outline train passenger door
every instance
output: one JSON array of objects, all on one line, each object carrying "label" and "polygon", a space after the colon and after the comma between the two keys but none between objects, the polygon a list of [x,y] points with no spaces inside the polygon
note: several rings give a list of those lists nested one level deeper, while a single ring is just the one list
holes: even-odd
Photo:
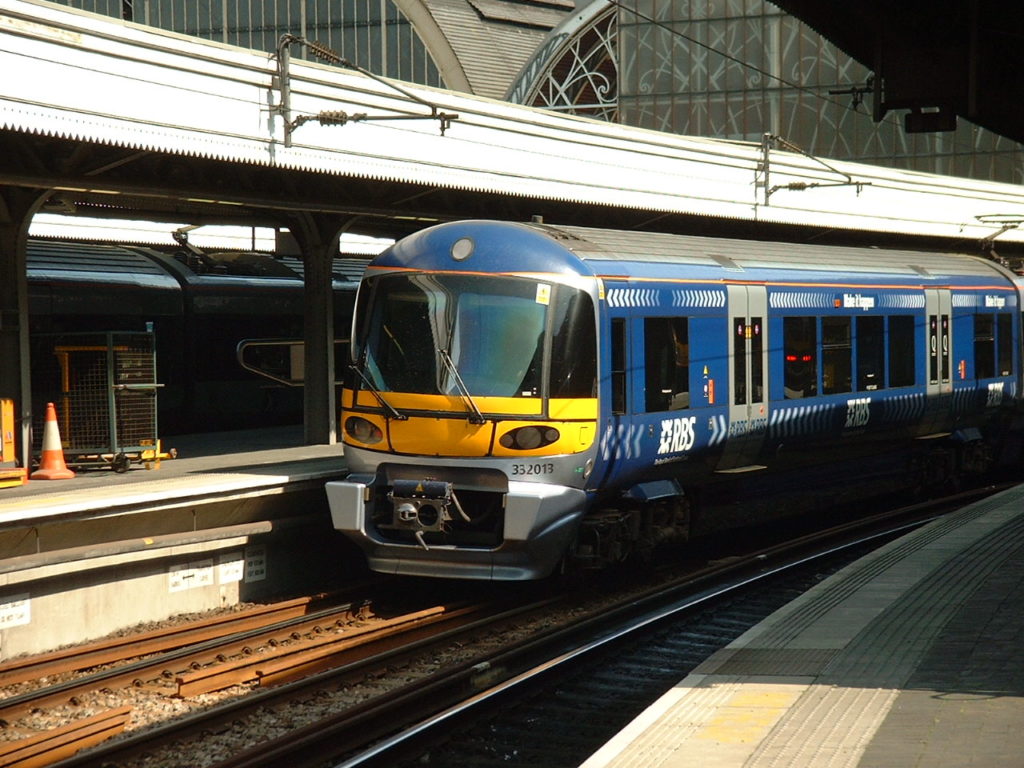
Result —
[{"label": "train passenger door", "polygon": [[764,469],[763,465],[757,464],[757,458],[767,430],[768,416],[768,378],[767,299],[765,286],[729,285],[728,290],[729,342],[729,426],[726,446],[717,468],[720,472],[738,472]]},{"label": "train passenger door", "polygon": [[947,289],[925,289],[926,350],[925,359],[925,387],[926,393],[925,410],[918,431],[919,439],[945,435],[951,427],[949,420],[949,400],[952,395],[952,352],[951,291]]},{"label": "train passenger door", "polygon": [[950,394],[952,391],[952,381],[951,358],[952,353],[951,294],[949,289],[926,289],[925,293],[928,342],[927,343],[926,389],[928,396]]}]

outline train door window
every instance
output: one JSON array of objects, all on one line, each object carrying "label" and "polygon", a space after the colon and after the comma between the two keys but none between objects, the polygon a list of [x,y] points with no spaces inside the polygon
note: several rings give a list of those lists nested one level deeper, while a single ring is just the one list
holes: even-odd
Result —
[{"label": "train door window", "polygon": [[645,353],[645,410],[651,412],[683,409],[690,407],[689,382],[689,350],[688,323],[686,318],[648,318],[644,320]]},{"label": "train door window", "polygon": [[932,384],[937,384],[939,375],[939,366],[938,362],[939,350],[938,316],[933,314],[929,316],[929,382]]},{"label": "train door window", "polygon": [[915,368],[916,353],[915,334],[915,318],[910,315],[894,315],[888,318],[888,351],[889,387],[896,387],[912,386],[916,383]]},{"label": "train door window", "polygon": [[817,343],[817,317],[784,317],[783,322],[784,374],[784,391],[786,399],[793,399],[816,396],[818,379],[816,359]]},{"label": "train door window", "polygon": [[852,385],[851,317],[823,317],[822,322],[822,394],[832,394],[850,392]]},{"label": "train door window", "polygon": [[885,357],[884,338],[884,319],[879,316],[861,316],[856,318],[856,342],[857,390],[862,391],[872,391],[884,387],[884,361]]},{"label": "train door window", "polygon": [[751,403],[760,403],[764,401],[763,382],[764,378],[763,373],[763,322],[761,317],[751,317],[750,322],[748,336],[750,340],[751,368],[751,383],[752,387],[751,398]]},{"label": "train door window", "polygon": [[997,375],[1002,376],[1011,375],[1013,364],[1013,339],[1012,316],[1008,314],[998,314],[997,319]]},{"label": "train door window", "polygon": [[974,315],[974,351],[975,377],[979,379],[995,377],[995,324],[993,315],[985,313]]},{"label": "train door window", "polygon": [[611,323],[611,367],[612,409],[613,413],[622,414],[626,413],[626,324],[623,318],[612,318]]},{"label": "train door window", "polygon": [[950,339],[950,316],[947,314],[940,315],[941,338],[941,374],[943,383],[949,382],[950,378],[950,364],[951,348]]},{"label": "train door window", "polygon": [[733,320],[734,357],[733,400],[734,405],[742,405],[748,403],[746,390],[747,372],[747,365],[746,342],[747,327],[746,318],[738,317]]},{"label": "train door window", "polygon": [[569,291],[559,287],[551,307],[552,335],[551,344],[550,393],[553,398],[589,398],[595,396],[595,377],[597,369],[597,359],[595,325],[593,304],[589,296],[581,291]]}]

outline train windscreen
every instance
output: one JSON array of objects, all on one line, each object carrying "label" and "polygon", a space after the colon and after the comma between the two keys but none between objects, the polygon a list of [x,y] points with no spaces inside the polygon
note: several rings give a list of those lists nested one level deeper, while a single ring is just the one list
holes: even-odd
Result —
[{"label": "train windscreen", "polygon": [[592,397],[596,379],[596,324],[592,301],[586,293],[561,284],[502,276],[421,273],[381,275],[365,279],[360,294],[352,356],[364,376],[380,391],[426,394],[469,394],[482,397]]}]

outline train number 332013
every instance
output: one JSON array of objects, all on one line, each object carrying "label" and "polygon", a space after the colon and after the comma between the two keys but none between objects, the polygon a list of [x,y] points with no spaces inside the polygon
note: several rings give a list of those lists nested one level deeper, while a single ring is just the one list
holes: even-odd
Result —
[{"label": "train number 332013", "polygon": [[540,475],[555,473],[555,467],[553,463],[547,462],[542,463],[520,464],[513,464],[511,474],[514,476]]}]

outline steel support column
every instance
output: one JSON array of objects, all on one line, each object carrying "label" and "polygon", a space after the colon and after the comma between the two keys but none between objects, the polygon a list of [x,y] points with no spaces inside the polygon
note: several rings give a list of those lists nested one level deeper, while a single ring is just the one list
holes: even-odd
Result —
[{"label": "steel support column", "polygon": [[306,444],[334,444],[337,440],[337,405],[335,401],[334,324],[332,274],[333,260],[338,251],[339,238],[345,226],[335,217],[312,214],[300,214],[288,217],[290,228],[301,249],[303,257],[305,298],[304,316],[304,440]]},{"label": "steel support column", "polygon": [[0,397],[13,398],[18,422],[17,454],[20,465],[31,469],[31,427],[32,421],[29,346],[29,317],[26,262],[26,249],[29,226],[33,216],[48,196],[49,191],[12,187],[0,187],[0,362]]}]

